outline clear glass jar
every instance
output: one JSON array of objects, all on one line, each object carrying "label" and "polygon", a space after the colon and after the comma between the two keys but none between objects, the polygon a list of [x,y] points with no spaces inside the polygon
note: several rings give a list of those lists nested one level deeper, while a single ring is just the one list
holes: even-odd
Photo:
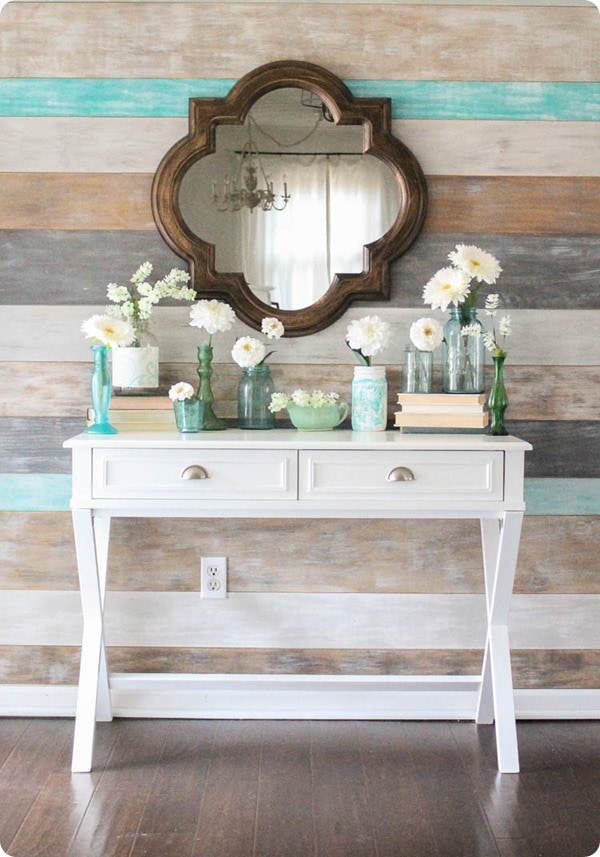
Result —
[{"label": "clear glass jar", "polygon": [[275,415],[268,409],[274,389],[274,385],[269,366],[263,363],[254,367],[244,368],[242,377],[239,384],[238,393],[238,421],[241,429],[273,429],[275,422]]},{"label": "clear glass jar", "polygon": [[444,327],[444,339],[442,343],[442,390],[447,393],[482,393],[485,385],[484,369],[485,350],[482,336],[462,334],[462,327],[469,325],[481,325],[477,317],[477,308],[467,308],[451,307],[450,316]]},{"label": "clear glass jar", "polygon": [[411,345],[407,345],[403,355],[403,364],[402,391],[406,393],[430,393],[432,389],[433,367],[433,354],[429,351],[422,351],[417,349]]}]

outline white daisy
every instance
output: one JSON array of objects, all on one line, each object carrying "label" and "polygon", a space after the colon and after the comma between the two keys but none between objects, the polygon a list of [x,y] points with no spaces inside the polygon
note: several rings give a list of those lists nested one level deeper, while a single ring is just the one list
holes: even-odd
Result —
[{"label": "white daisy", "polygon": [[126,320],[115,318],[109,315],[101,315],[97,314],[83,322],[81,329],[87,338],[95,339],[98,343],[109,347],[114,346],[126,346],[132,343],[135,337],[134,332],[130,324]]},{"label": "white daisy", "polygon": [[416,348],[422,351],[432,351],[440,345],[443,339],[443,327],[440,322],[435,319],[429,318],[421,318],[412,324],[409,333],[411,341]]},{"label": "white daisy", "polygon": [[436,272],[423,289],[423,301],[434,309],[446,310],[451,303],[455,306],[465,301],[469,291],[470,280],[466,272],[450,267],[446,267]]},{"label": "white daisy", "polygon": [[480,282],[482,281],[490,285],[495,283],[502,270],[498,261],[492,254],[473,245],[458,244],[448,257],[453,264],[473,278]]},{"label": "white daisy", "polygon": [[231,352],[234,361],[242,368],[252,368],[258,365],[265,359],[266,353],[265,347],[259,340],[252,337],[241,337],[235,343]]}]

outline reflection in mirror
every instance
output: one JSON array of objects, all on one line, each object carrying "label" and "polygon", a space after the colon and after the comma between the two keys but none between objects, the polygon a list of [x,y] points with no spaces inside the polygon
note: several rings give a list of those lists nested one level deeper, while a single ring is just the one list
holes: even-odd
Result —
[{"label": "reflection in mirror", "polygon": [[[389,166],[379,159],[363,153],[363,131],[361,125],[336,126],[322,101],[303,89],[287,87],[270,92],[255,102],[243,125],[218,125],[215,153],[199,160],[184,174],[179,191],[179,204],[183,220],[194,234],[215,246],[215,269],[219,272],[242,272],[252,292],[262,302],[278,309],[293,310],[311,306],[327,292],[336,274],[359,274],[364,268],[363,246],[380,238],[392,227],[401,204],[398,184]],[[245,205],[239,200],[249,165],[265,200],[274,197],[273,207],[263,211],[257,194]]]}]

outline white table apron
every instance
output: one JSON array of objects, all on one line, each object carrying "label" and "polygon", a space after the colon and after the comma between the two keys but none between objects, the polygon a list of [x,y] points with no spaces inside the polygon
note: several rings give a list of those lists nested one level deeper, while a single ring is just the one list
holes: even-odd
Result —
[{"label": "white table apron", "polygon": [[[124,432],[115,436],[78,435],[64,444],[73,451],[73,496],[71,502],[83,617],[83,633],[72,764],[73,772],[92,770],[95,722],[112,720],[111,695],[104,640],[104,607],[111,519],[115,517],[360,518],[474,518],[480,520],[487,617],[487,628],[481,675],[459,678],[474,681],[479,694],[474,719],[479,724],[495,723],[498,764],[500,772],[517,773],[519,765],[509,644],[508,621],[524,508],[523,493],[524,454],[531,445],[512,437],[384,433],[370,434],[343,431],[312,433],[283,430],[250,432],[228,431],[184,436],[167,432]],[[454,676],[418,676],[418,685],[446,689]]]}]

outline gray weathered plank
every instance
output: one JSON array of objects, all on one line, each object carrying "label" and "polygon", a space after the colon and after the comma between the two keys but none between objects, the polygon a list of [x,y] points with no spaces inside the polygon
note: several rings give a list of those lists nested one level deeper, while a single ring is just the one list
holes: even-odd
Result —
[{"label": "gray weathered plank", "polygon": [[[391,299],[381,306],[415,307],[421,304],[422,288],[438,269],[446,265],[448,253],[459,243],[474,244],[491,252],[500,260],[504,272],[493,289],[501,293],[504,308],[577,309],[600,309],[600,289],[597,284],[600,265],[600,236],[584,235],[507,235],[488,233],[479,234],[455,232],[446,234],[422,233],[406,254],[391,265]],[[2,230],[0,234],[0,304],[18,306],[36,304],[60,305],[71,304],[91,305],[106,302],[106,284],[114,281],[126,284],[140,263],[148,259],[154,263],[156,276],[161,276],[173,267],[187,268],[186,263],[169,249],[157,232],[124,231]],[[373,306],[367,302],[359,302],[357,306]]]}]

